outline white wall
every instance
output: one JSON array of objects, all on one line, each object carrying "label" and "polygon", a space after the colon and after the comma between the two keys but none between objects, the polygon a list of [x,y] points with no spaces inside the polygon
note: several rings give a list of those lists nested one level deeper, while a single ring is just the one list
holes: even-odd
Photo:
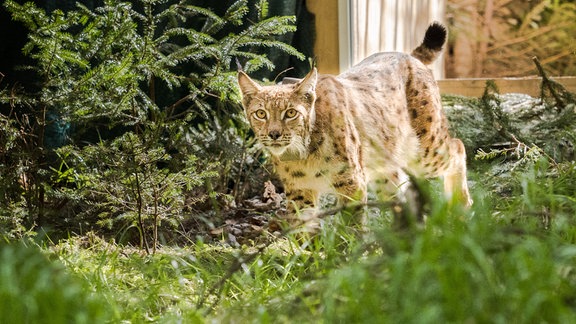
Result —
[{"label": "white wall", "polygon": [[[434,21],[444,22],[445,0],[342,0],[339,5],[340,15],[340,39],[341,71],[345,70],[350,66],[356,64],[366,57],[377,52],[390,51],[410,52],[421,43],[427,26]],[[443,59],[439,58],[431,67],[434,72],[436,78],[443,78]]]}]

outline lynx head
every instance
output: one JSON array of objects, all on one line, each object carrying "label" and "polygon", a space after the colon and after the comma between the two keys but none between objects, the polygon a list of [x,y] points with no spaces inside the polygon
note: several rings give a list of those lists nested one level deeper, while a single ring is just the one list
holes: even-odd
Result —
[{"label": "lynx head", "polygon": [[242,101],[248,120],[258,139],[270,153],[282,160],[292,160],[303,159],[307,157],[310,137],[315,120],[315,114],[314,103],[316,99],[315,91],[317,79],[317,71],[314,67],[301,82],[293,84],[262,86],[251,79],[241,70],[238,75],[238,82],[242,95]]}]

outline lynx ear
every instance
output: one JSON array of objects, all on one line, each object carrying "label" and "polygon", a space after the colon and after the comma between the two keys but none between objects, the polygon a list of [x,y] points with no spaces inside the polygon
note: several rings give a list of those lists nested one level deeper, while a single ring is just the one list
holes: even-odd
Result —
[{"label": "lynx ear", "polygon": [[317,81],[317,75],[318,77],[317,69],[314,67],[304,78],[297,86],[297,91],[302,94],[314,94],[315,92]]},{"label": "lynx ear", "polygon": [[296,87],[295,93],[301,98],[303,98],[312,108],[316,98],[316,87],[318,76],[317,69],[314,67],[304,78]]},{"label": "lynx ear", "polygon": [[251,79],[245,72],[239,70],[238,75],[238,83],[241,90],[242,94],[244,97],[248,97],[253,95],[261,90],[261,86]]}]

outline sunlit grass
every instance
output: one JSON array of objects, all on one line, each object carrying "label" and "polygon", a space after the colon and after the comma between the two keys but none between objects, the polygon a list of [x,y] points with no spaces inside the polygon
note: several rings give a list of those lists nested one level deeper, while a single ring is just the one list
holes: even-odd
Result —
[{"label": "sunlit grass", "polygon": [[[41,316],[42,311],[30,312],[23,303],[32,300],[51,309],[54,298],[63,305],[76,305],[82,300],[91,302],[75,308],[66,306],[66,318],[99,318],[109,321],[180,323],[220,322],[387,323],[437,323],[441,322],[510,323],[569,322],[575,320],[576,300],[576,203],[575,194],[576,170],[574,163],[552,164],[543,159],[500,177],[492,175],[485,164],[471,169],[475,203],[470,211],[448,204],[435,191],[436,185],[431,186],[433,202],[426,225],[399,230],[393,228],[387,220],[373,220],[367,233],[359,234],[339,224],[338,217],[326,219],[328,225],[313,240],[302,246],[301,238],[289,236],[273,239],[269,245],[232,248],[224,245],[196,243],[181,247],[164,247],[153,255],[146,255],[138,249],[109,242],[92,234],[66,240],[40,248],[2,247],[2,281],[27,280],[14,270],[25,268],[39,280],[44,280],[43,290],[62,293],[45,302],[38,289],[21,288],[15,293],[11,285],[0,285],[1,296],[12,309],[20,309],[18,316]],[[40,260],[43,264],[32,268],[25,264],[31,260]],[[68,293],[60,288],[64,285],[76,293]]]}]

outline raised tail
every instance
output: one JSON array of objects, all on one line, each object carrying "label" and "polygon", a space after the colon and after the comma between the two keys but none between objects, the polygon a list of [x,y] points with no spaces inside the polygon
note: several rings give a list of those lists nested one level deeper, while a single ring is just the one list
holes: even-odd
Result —
[{"label": "raised tail", "polygon": [[438,22],[434,22],[427,28],[423,42],[416,48],[412,51],[411,55],[416,58],[422,62],[426,65],[430,64],[437,59],[439,55],[446,40],[447,34],[447,30],[445,26]]}]

